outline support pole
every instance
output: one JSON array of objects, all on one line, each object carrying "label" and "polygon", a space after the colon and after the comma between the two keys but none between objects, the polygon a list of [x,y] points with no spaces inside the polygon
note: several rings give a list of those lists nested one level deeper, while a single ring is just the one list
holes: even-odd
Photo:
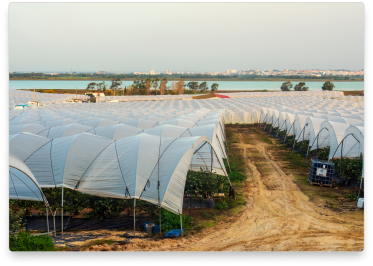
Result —
[{"label": "support pole", "polygon": [[135,228],[136,217],[136,213],[135,215],[136,209],[135,211],[136,203],[136,198],[134,198],[134,235],[135,237],[135,232],[136,226]]},{"label": "support pole", "polygon": [[305,163],[307,160],[308,155],[310,147],[309,145],[308,145],[307,151],[305,159]]},{"label": "support pole", "polygon": [[160,238],[162,236],[161,231],[161,206],[159,206],[159,217],[160,231]]},{"label": "support pole", "polygon": [[53,217],[54,229],[54,234],[56,238],[56,231],[55,220],[56,210],[53,216],[53,214],[52,212]]},{"label": "support pole", "polygon": [[191,218],[191,206],[192,202],[191,197],[191,193],[189,193],[189,207],[190,205],[189,215]]},{"label": "support pole", "polygon": [[61,214],[61,231],[63,237],[63,228],[64,230],[63,225],[63,200],[64,188],[62,185],[62,199],[61,203],[62,207]]},{"label": "support pole", "polygon": [[46,207],[46,211],[47,225],[47,231],[49,235],[49,226],[48,213],[48,207]]},{"label": "support pole", "polygon": [[180,220],[181,232],[181,236],[183,236],[182,222],[182,216],[180,213]]}]

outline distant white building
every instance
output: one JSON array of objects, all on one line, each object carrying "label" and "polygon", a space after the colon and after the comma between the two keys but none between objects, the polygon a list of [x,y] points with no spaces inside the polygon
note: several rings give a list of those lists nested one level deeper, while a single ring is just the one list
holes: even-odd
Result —
[{"label": "distant white building", "polygon": [[98,71],[95,73],[100,74],[106,74],[106,72],[104,71]]},{"label": "distant white building", "polygon": [[91,94],[95,97],[102,97],[106,95],[102,92],[87,92],[89,93],[85,93],[85,95]]},{"label": "distant white building", "polygon": [[150,75],[155,75],[155,74],[154,70],[151,70],[150,73]]},{"label": "distant white building", "polygon": [[237,70],[232,70],[234,69],[230,70],[231,74],[236,74],[237,72]]},{"label": "distant white building", "polygon": [[229,69],[227,69],[226,74],[229,75],[231,74],[229,73],[231,73]]}]

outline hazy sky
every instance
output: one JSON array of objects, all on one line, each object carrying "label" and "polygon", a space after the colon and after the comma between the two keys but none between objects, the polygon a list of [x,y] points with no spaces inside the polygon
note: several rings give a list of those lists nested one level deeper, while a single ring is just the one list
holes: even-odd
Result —
[{"label": "hazy sky", "polygon": [[108,4],[12,3],[9,7],[9,71],[71,71],[109,71],[118,72],[141,71],[184,71],[185,67],[189,71],[224,71],[229,68],[238,70],[255,68],[262,69],[349,69],[356,70],[364,68],[364,5],[360,3],[265,3],[203,4],[199,3],[177,4],[152,4],[146,3]]}]

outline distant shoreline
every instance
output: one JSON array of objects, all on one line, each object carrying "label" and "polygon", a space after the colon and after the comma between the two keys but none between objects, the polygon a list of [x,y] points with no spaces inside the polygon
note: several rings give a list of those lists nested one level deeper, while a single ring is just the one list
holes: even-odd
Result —
[{"label": "distant shoreline", "polygon": [[[202,81],[226,81],[259,82],[277,81],[276,82],[286,81],[290,80],[292,82],[323,82],[327,81],[342,82],[364,82],[364,79],[358,80],[346,80],[326,79],[282,79],[284,78],[278,79],[271,79],[273,78],[256,80],[244,79],[246,80],[231,78],[233,79],[218,79],[220,78],[215,79],[209,78],[210,79],[188,78],[181,78],[183,80]],[[84,79],[80,78],[76,79],[55,79],[51,78],[45,79],[28,79],[10,78],[9,80],[32,81],[110,81],[113,79],[104,78],[98,79],[100,78],[88,78]],[[135,79],[131,78],[123,78],[122,81],[132,81]],[[171,79],[166,79],[169,81],[178,81],[180,78],[169,78]]]}]

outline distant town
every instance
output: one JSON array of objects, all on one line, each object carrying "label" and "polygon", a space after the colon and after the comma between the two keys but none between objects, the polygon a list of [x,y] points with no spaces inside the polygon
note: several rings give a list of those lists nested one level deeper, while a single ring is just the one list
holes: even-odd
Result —
[{"label": "distant town", "polygon": [[228,69],[224,72],[179,72],[168,70],[162,72],[158,72],[151,70],[148,72],[109,72],[105,71],[87,72],[53,72],[55,73],[47,72],[10,72],[10,74],[36,74],[36,73],[48,75],[72,74],[101,75],[111,74],[112,75],[176,75],[197,75],[220,76],[290,76],[311,77],[334,76],[364,76],[364,70],[360,70],[356,71],[352,70],[321,70],[317,69],[305,70],[288,70],[290,69],[281,70],[273,69],[273,70],[245,69],[239,71],[234,69]]}]

